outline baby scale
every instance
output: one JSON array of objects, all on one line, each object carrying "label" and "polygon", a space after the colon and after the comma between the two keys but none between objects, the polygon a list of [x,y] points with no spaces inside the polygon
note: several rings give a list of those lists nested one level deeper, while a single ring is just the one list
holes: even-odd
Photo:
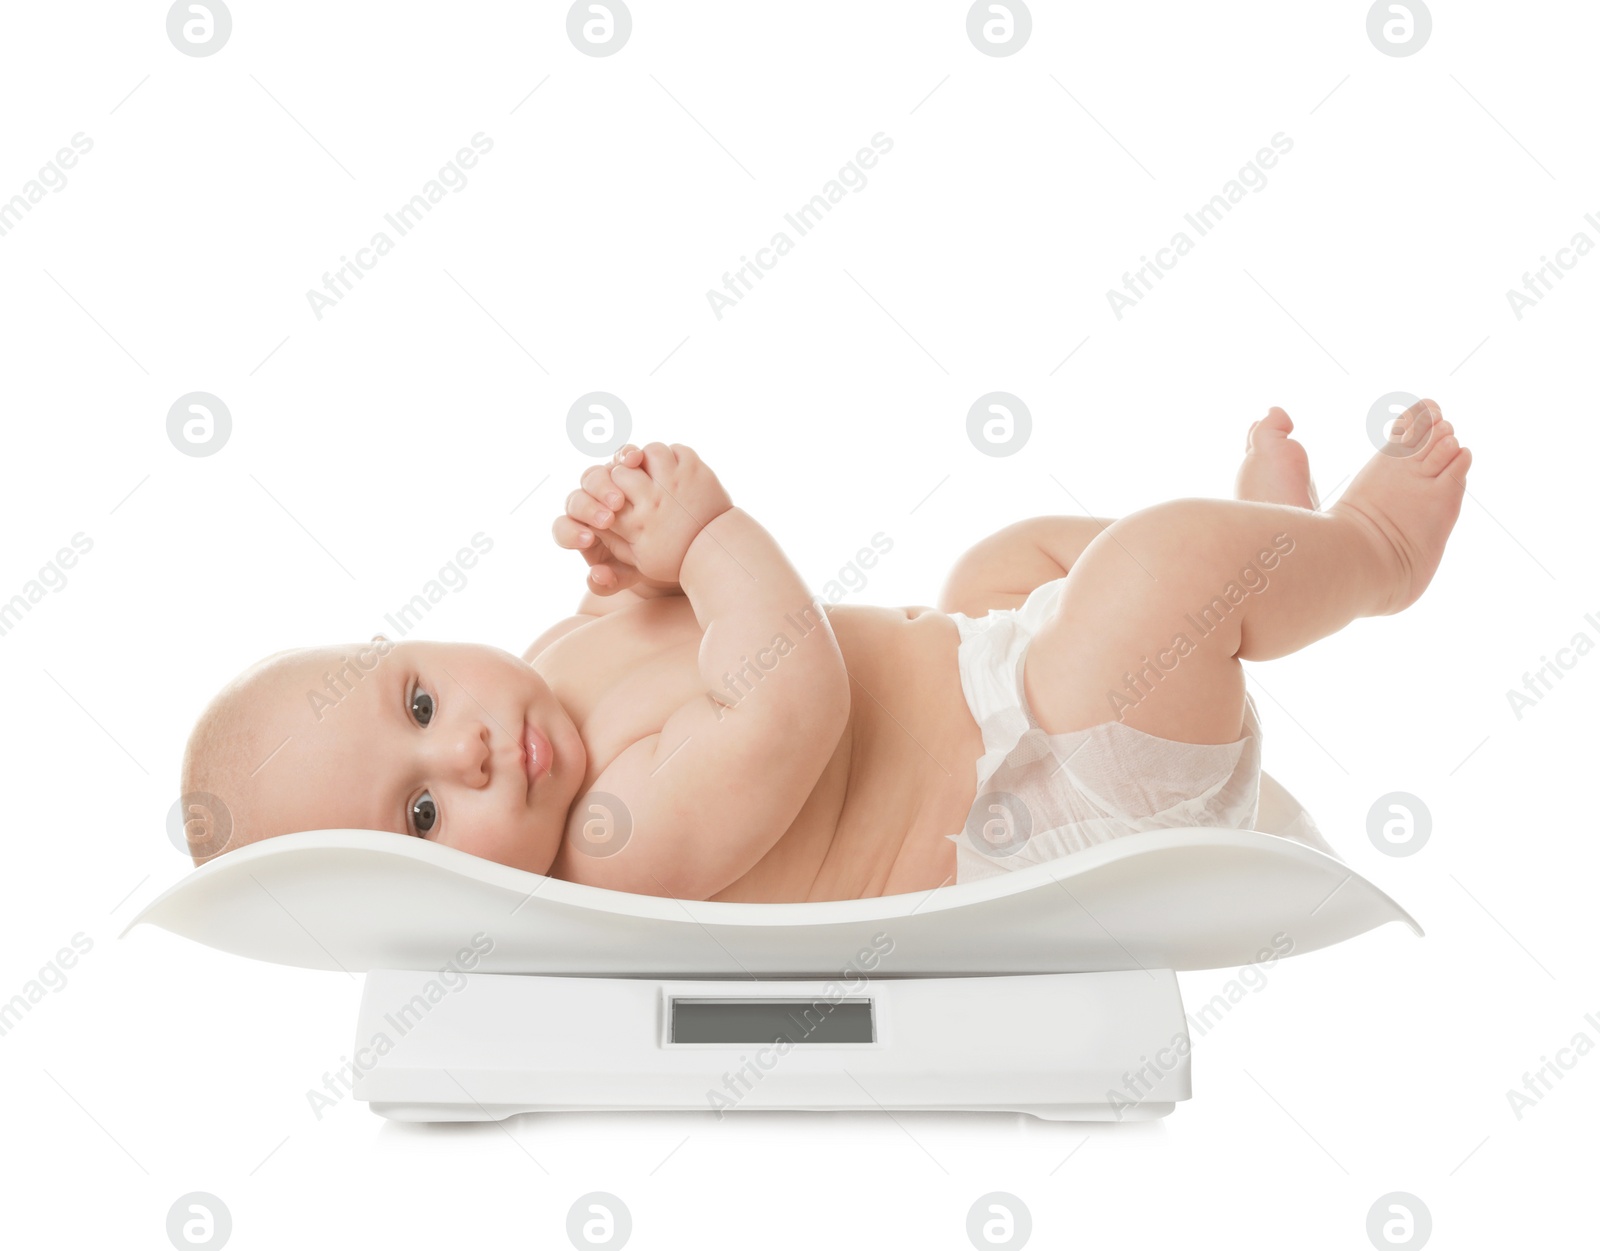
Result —
[{"label": "baby scale", "polygon": [[1159,1118],[1190,1097],[1189,1035],[1176,972],[1237,966],[1321,949],[1393,920],[1423,931],[1395,902],[1336,857],[1317,835],[1295,836],[1304,809],[1263,774],[1258,831],[1190,827],[1129,835],[1055,861],[936,890],[857,900],[785,904],[694,902],[604,890],[512,869],[429,842],[359,829],[285,835],[241,848],[195,869],[134,918],[229,952],[282,964],[366,974],[352,1054],[355,1095],[382,1116],[403,1121],[493,1121],[524,1112],[587,1110],[1006,1110],[1054,1120],[1101,1121]]}]

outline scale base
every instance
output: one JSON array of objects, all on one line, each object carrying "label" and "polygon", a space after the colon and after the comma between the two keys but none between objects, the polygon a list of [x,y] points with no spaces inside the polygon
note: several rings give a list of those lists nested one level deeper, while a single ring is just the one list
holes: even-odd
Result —
[{"label": "scale base", "polygon": [[[1144,1121],[1162,1118],[1175,1110],[1175,1103],[1153,1103],[1146,1101],[1126,1109],[1118,1117],[1107,1104],[1040,1104],[1004,1107],[987,1105],[931,1107],[898,1107],[886,1105],[771,1107],[741,1110],[824,1112],[855,1112],[875,1110],[898,1112],[971,1112],[1024,1114],[1041,1120],[1069,1122]],[[700,1111],[705,1109],[667,1109],[658,1104],[633,1107],[553,1104],[492,1106],[471,1104],[405,1104],[372,1102],[369,1106],[374,1113],[394,1121],[421,1123],[499,1121],[528,1112],[627,1112]]]},{"label": "scale base", "polygon": [[1001,1111],[1058,1121],[1150,1120],[1167,1114],[1190,1096],[1189,1035],[1175,976],[1169,969],[1128,972],[822,980],[683,980],[470,974],[375,970],[366,977],[354,1059],[356,1095],[380,1115],[399,1121],[482,1121],[541,1111]]}]

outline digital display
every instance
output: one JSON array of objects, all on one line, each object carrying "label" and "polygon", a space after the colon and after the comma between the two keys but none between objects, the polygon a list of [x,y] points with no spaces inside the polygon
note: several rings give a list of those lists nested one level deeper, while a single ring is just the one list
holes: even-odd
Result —
[{"label": "digital display", "polygon": [[825,999],[752,999],[672,998],[670,1040],[674,1043],[723,1044],[735,1045],[771,1043],[785,1037],[795,1044],[874,1043],[875,1037],[871,999],[832,1001]]}]

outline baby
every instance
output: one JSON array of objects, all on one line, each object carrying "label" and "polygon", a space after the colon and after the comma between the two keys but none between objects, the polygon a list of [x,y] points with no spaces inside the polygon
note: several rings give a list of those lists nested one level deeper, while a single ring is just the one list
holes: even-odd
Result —
[{"label": "baby", "polygon": [[1012,524],[957,561],[936,609],[819,604],[774,540],[687,446],[627,446],[585,473],[553,530],[558,543],[585,555],[590,585],[575,614],[547,629],[519,658],[487,645],[387,640],[276,653],[239,675],[206,706],[187,744],[182,777],[195,863],[279,833],[358,827],[428,840],[516,868],[604,888],[684,899],[769,902],[847,899],[917,891],[1023,866],[1142,830],[1199,825],[1253,827],[1260,784],[1259,727],[1239,663],[1293,653],[1360,617],[1397,613],[1417,599],[1432,578],[1457,517],[1471,460],[1432,401],[1420,401],[1396,421],[1388,441],[1325,512],[1316,509],[1306,456],[1281,408],[1251,427],[1235,500],[1178,499],[1115,521],[1051,516]]}]

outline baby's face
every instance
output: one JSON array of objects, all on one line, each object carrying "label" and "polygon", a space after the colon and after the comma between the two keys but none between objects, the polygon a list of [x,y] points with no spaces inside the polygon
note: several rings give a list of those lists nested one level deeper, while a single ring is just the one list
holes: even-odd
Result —
[{"label": "baby's face", "polygon": [[585,775],[587,756],[575,725],[538,672],[518,658],[496,648],[472,644],[378,641],[349,651],[342,669],[322,658],[289,669],[255,710],[271,755],[250,779],[249,822],[255,838],[310,829],[354,827],[424,838],[512,867],[545,874],[559,849],[567,814]]}]

